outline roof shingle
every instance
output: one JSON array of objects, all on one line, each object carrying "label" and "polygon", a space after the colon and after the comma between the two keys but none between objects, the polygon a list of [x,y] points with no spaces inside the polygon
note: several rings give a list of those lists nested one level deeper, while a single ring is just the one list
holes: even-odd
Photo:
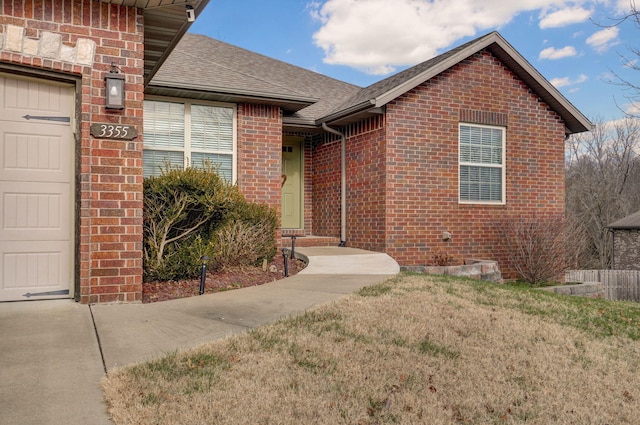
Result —
[{"label": "roof shingle", "polygon": [[631,230],[636,229],[640,229],[640,211],[638,211],[614,222],[606,226],[611,229],[626,229]]},{"label": "roof shingle", "polygon": [[302,118],[313,119],[334,108],[347,97],[358,91],[360,87],[347,83],[219,41],[203,35],[186,34],[151,82],[155,85],[182,84],[186,81],[197,86],[202,90],[233,92],[241,94],[250,93],[267,97],[298,97],[302,99],[315,98],[316,102],[298,113]]},{"label": "roof shingle", "polygon": [[379,107],[483,49],[489,50],[501,60],[545,102],[562,117],[569,133],[590,130],[591,123],[495,31],[462,45],[364,88],[344,82],[201,35],[186,34],[151,82],[153,86],[196,87],[200,91],[241,95],[255,98],[292,100],[285,109],[285,122],[296,122],[314,126],[319,125],[321,121],[331,122],[349,117],[353,120],[355,114]]}]

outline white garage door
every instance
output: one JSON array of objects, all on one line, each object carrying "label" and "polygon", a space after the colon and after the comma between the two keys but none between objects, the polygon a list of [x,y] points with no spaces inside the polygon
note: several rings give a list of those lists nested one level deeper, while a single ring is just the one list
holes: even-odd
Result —
[{"label": "white garage door", "polygon": [[72,86],[55,84],[41,80],[17,78],[6,74],[0,74],[0,251],[0,301],[66,298],[72,296],[73,280],[73,159],[72,115],[74,110]]}]

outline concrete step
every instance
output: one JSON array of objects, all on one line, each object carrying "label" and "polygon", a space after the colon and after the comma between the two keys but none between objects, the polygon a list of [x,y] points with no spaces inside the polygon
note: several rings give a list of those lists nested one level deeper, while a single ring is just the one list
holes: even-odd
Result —
[{"label": "concrete step", "polygon": [[[340,237],[330,237],[316,236],[310,235],[308,236],[296,236],[295,243],[295,247],[319,247],[338,246],[340,242]],[[286,248],[291,248],[292,240],[291,236],[283,235],[281,239],[281,247]]]}]

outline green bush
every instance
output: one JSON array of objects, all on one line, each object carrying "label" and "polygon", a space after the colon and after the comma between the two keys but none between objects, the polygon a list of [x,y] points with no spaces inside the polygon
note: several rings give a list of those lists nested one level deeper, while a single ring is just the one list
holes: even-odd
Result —
[{"label": "green bush", "polygon": [[236,186],[228,183],[218,175],[211,166],[203,169],[189,167],[185,170],[167,169],[160,177],[148,177],[144,182],[144,281],[186,279],[196,277],[200,269],[200,257],[207,254],[212,260],[212,266],[219,268],[235,265],[246,265],[256,263],[265,258],[270,261],[276,253],[275,232],[278,220],[275,210],[263,205],[252,204],[246,201]]}]

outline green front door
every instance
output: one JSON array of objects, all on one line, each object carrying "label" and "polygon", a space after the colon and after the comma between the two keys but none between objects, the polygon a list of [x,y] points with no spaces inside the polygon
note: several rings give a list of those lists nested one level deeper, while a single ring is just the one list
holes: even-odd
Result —
[{"label": "green front door", "polygon": [[302,229],[302,139],[298,138],[285,138],[283,142],[282,153],[282,178],[283,182],[282,187],[282,228],[287,229]]}]

